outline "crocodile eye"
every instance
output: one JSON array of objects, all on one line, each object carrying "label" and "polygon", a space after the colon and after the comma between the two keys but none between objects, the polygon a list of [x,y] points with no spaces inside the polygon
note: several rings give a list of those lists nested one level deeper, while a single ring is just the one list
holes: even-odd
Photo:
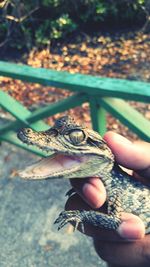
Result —
[{"label": "crocodile eye", "polygon": [[29,134],[33,132],[33,130],[29,128],[24,128],[23,130],[25,134]]},{"label": "crocodile eye", "polygon": [[85,137],[85,133],[84,135],[83,131],[79,130],[75,130],[73,131],[69,134],[70,140],[74,145],[81,143],[83,140],[84,142]]},{"label": "crocodile eye", "polygon": [[26,133],[30,133],[32,130],[28,128],[24,129],[26,130]]}]

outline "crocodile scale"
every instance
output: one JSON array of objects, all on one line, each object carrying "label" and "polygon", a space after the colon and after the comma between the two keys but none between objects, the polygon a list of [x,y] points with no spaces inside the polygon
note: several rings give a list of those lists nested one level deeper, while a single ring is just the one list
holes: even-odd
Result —
[{"label": "crocodile scale", "polygon": [[127,212],[132,213],[140,217],[145,225],[146,233],[150,233],[150,187],[136,180],[121,169],[114,160],[114,156],[107,144],[97,132],[80,125],[67,115],[56,120],[55,125],[49,129],[50,130],[37,132],[29,128],[26,128],[19,131],[18,138],[24,143],[35,146],[53,154],[53,156],[49,156],[20,172],[20,177],[27,179],[65,178],[100,177],[106,189],[107,197],[107,214],[92,210],[87,211],[83,210],[69,210],[61,212],[55,223],[59,224],[59,229],[69,222],[74,223],[76,228],[79,224],[84,230],[84,225],[88,223],[100,228],[111,229],[117,229],[121,222],[121,216],[122,212]]}]

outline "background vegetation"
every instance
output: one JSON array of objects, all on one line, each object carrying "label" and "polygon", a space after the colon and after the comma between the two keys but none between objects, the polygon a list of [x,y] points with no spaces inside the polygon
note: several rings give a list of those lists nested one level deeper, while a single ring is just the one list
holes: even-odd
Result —
[{"label": "background vegetation", "polygon": [[126,27],[149,24],[149,20],[150,0],[106,0],[76,0],[78,1],[70,0],[31,0],[33,1],[25,0],[22,1],[18,0],[5,0],[0,2],[0,47],[14,47],[18,49],[27,48],[29,49],[34,46],[39,47],[50,44],[50,42],[60,39],[63,40],[67,38],[73,33],[78,32],[86,32],[100,31],[105,28],[121,27]]}]

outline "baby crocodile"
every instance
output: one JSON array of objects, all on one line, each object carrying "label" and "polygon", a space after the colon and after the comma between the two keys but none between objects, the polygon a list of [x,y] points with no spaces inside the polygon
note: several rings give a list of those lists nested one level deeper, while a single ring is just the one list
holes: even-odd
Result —
[{"label": "baby crocodile", "polygon": [[83,228],[84,224],[88,223],[101,228],[110,229],[117,229],[121,222],[122,211],[132,213],[139,216],[145,224],[146,233],[150,233],[150,188],[147,186],[136,180],[121,169],[114,160],[114,157],[109,147],[99,134],[92,130],[78,124],[72,118],[65,116],[58,119],[50,130],[37,132],[27,128],[20,130],[18,134],[19,139],[24,143],[34,145],[48,152],[53,152],[53,155],[43,159],[29,167],[19,173],[22,178],[31,179],[41,179],[59,177],[70,178],[99,177],[103,182],[106,189],[107,197],[107,214],[92,210],[88,211],[82,210],[75,210],[63,211],[55,222],[59,224],[59,229],[69,222],[74,222],[76,228],[79,224]]}]

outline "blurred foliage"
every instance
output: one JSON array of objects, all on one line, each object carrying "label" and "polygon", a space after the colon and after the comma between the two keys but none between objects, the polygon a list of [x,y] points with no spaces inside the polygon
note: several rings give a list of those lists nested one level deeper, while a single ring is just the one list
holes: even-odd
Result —
[{"label": "blurred foliage", "polygon": [[149,23],[150,0],[121,0],[123,1],[115,0],[80,0],[76,1],[72,0],[31,0],[33,1],[25,0],[4,0],[0,2],[0,47],[14,47],[18,49],[26,48],[30,49],[33,45],[39,47],[45,45],[49,45],[52,40],[59,39],[66,39],[69,34],[77,31],[88,32],[89,28],[91,32],[92,32],[101,30],[101,26],[106,26],[111,27],[119,25],[135,25],[138,23],[142,23],[147,26]]}]

